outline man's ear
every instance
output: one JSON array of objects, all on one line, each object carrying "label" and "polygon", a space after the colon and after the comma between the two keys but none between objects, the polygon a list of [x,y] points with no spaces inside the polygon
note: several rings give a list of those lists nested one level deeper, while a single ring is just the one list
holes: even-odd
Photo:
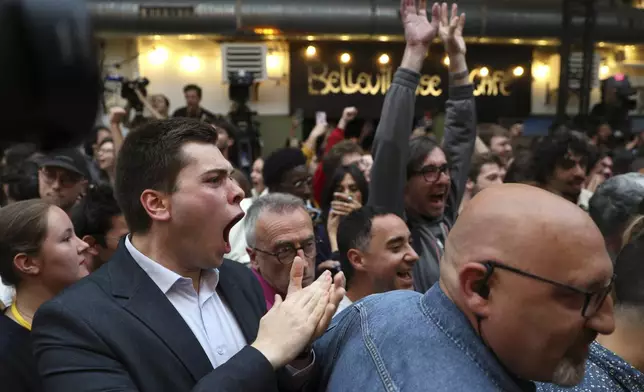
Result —
[{"label": "man's ear", "polygon": [[161,221],[167,221],[171,218],[170,207],[170,198],[165,193],[149,189],[145,189],[140,196],[140,201],[143,207],[152,220]]},{"label": "man's ear", "polygon": [[467,263],[460,269],[458,277],[459,279],[459,288],[465,304],[471,313],[484,318],[489,316],[489,305],[491,294],[490,288],[493,281],[490,270],[484,264],[478,263]]},{"label": "man's ear", "polygon": [[94,237],[90,235],[86,235],[82,237],[82,240],[90,246],[88,247],[87,252],[93,256],[98,256],[99,253],[97,248],[101,245],[99,245]]},{"label": "man's ear", "polygon": [[364,257],[361,251],[357,249],[350,249],[347,253],[347,257],[354,270],[359,271],[363,271],[363,273],[366,269],[364,263]]},{"label": "man's ear", "polygon": [[474,182],[470,179],[468,179],[466,183],[466,191],[470,193],[472,192],[474,186]]},{"label": "man's ear", "polygon": [[228,147],[232,147],[235,143],[235,140],[232,138],[228,138]]},{"label": "man's ear", "polygon": [[257,271],[259,270],[259,266],[256,259],[257,253],[255,250],[249,247],[246,247],[246,250],[250,258],[250,265],[253,270]]},{"label": "man's ear", "polygon": [[24,253],[20,253],[14,256],[13,263],[15,268],[22,274],[33,276],[37,275],[41,272],[42,268],[42,263],[40,259],[36,257],[31,257]]}]

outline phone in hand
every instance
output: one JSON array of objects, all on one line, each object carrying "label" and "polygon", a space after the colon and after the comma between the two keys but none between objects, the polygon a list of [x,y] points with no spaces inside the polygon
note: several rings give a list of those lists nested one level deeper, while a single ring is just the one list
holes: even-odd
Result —
[{"label": "phone in hand", "polygon": [[317,112],[316,113],[316,125],[325,124],[327,123],[327,116],[326,112],[319,111]]}]

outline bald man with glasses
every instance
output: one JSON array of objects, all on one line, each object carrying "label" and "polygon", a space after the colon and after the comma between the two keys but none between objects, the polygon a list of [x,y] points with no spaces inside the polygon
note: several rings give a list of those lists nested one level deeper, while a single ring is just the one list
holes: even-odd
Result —
[{"label": "bald man with glasses", "polygon": [[598,228],[584,211],[562,198],[543,190],[525,185],[507,184],[485,189],[464,209],[448,237],[444,256],[440,264],[440,281],[424,294],[407,291],[392,292],[368,297],[334,319],[326,334],[316,342],[315,349],[322,368],[321,390],[405,390],[458,392],[463,391],[534,391],[536,381],[549,382],[563,386],[574,386],[582,380],[590,345],[599,334],[609,334],[614,330],[613,303],[610,295],[614,279],[613,266]]}]

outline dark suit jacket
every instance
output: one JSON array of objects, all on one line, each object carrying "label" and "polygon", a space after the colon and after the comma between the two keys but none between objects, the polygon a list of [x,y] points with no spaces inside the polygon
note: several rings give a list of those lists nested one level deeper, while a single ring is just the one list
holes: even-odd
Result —
[{"label": "dark suit jacket", "polygon": [[[157,286],[132,258],[121,240],[119,248],[111,260],[100,269],[66,290],[59,296],[41,306],[35,317],[32,333],[34,351],[45,390],[49,392],[128,391],[168,392],[195,391],[277,391],[277,377],[271,365],[259,351],[248,345],[223,365],[214,370],[204,350],[184,320]],[[253,342],[257,335],[260,319],[266,312],[264,297],[258,281],[244,265],[226,259],[220,268],[219,293],[227,302],[249,343]]]}]

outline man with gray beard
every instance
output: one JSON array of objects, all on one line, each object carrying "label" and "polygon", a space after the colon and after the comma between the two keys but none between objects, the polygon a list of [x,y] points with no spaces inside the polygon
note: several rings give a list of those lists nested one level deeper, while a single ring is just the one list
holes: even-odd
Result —
[{"label": "man with gray beard", "polygon": [[401,290],[367,297],[335,317],[327,331],[315,344],[316,359],[322,368],[317,390],[342,391],[362,390],[366,391],[505,392],[535,391],[535,381],[549,382],[564,386],[574,386],[582,380],[590,345],[599,334],[611,334],[614,329],[612,291],[613,267],[599,230],[583,210],[562,198],[539,188],[515,184],[503,184],[481,191],[465,208],[448,236],[444,256],[440,264],[440,281],[424,294]]}]

